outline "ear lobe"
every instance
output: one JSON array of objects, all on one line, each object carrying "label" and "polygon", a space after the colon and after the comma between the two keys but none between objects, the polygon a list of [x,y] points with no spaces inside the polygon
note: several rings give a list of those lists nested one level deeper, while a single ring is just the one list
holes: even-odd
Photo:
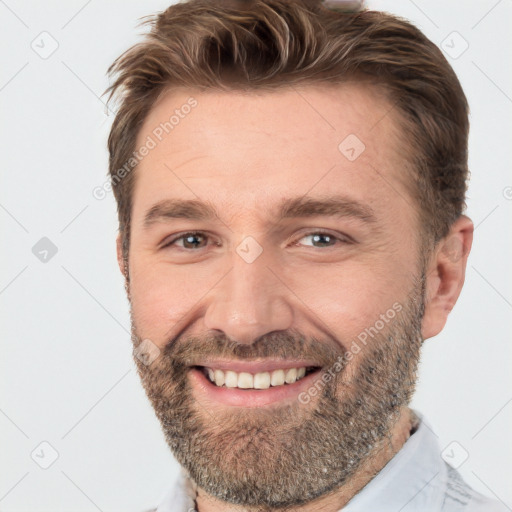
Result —
[{"label": "ear lobe", "polygon": [[444,328],[449,314],[455,305],[464,284],[467,261],[472,244],[474,227],[472,221],[463,214],[453,223],[448,235],[439,242],[438,247],[434,254],[426,271],[426,291],[425,312],[422,323],[422,338],[427,339],[436,335]]}]

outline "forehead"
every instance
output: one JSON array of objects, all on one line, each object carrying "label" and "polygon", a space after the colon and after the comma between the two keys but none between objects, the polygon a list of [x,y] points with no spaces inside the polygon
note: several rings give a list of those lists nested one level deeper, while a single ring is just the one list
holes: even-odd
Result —
[{"label": "forehead", "polygon": [[142,218],[147,209],[161,200],[172,198],[203,199],[237,215],[242,211],[257,210],[261,216],[288,197],[307,196],[324,196],[334,193],[346,195],[358,201],[392,207],[402,198],[404,209],[411,206],[405,187],[401,183],[404,173],[398,140],[400,129],[390,104],[379,91],[366,85],[351,83],[337,86],[306,86],[267,91],[205,91],[176,89],[163,95],[153,107],[138,134],[136,147],[152,146],[138,165],[133,200],[133,219]]}]

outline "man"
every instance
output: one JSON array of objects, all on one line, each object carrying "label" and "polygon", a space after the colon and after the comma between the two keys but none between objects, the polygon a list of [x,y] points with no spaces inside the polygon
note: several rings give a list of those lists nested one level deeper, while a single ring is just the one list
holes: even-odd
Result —
[{"label": "man", "polygon": [[168,445],[184,470],[158,511],[402,511],[499,511],[500,505],[475,492],[441,459],[439,446],[421,414],[410,409],[422,341],[440,333],[461,291],[474,225],[463,213],[467,178],[468,106],[459,82],[438,48],[410,23],[387,14],[368,11],[344,13],[315,1],[189,1],[173,6],[155,17],[148,37],[116,60],[108,71],[117,77],[108,90],[122,99],[109,138],[110,172],[119,214],[118,258],[130,302],[135,360],[142,383],[160,421]]}]

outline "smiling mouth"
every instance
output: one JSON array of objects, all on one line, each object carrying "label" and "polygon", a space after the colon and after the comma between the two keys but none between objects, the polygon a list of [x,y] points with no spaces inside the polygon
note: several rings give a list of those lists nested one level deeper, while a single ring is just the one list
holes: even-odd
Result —
[{"label": "smiling mouth", "polygon": [[318,372],[321,368],[317,366],[305,366],[253,373],[247,372],[237,372],[230,370],[215,369],[204,366],[195,366],[194,368],[202,372],[209,382],[220,388],[231,388],[245,390],[265,390],[270,388],[291,385],[300,380],[313,373]]}]

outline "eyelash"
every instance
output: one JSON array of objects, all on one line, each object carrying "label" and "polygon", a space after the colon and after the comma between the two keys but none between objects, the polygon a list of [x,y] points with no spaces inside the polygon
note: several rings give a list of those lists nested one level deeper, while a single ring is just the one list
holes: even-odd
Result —
[{"label": "eyelash", "polygon": [[[323,231],[311,231],[301,235],[301,236],[298,240],[308,236],[319,235],[326,235],[339,242],[343,244],[349,244],[354,242],[348,237],[339,237],[329,232]],[[204,232],[200,231],[192,231],[177,235],[167,242],[161,247],[163,249],[168,248],[174,244],[179,240],[183,239],[189,236],[193,236],[200,235],[206,237],[207,240],[209,235]],[[311,247],[314,249],[331,249],[336,246],[327,246],[325,247]],[[198,251],[203,248],[195,249],[190,249],[179,247],[180,250],[187,251]],[[292,244],[296,246],[296,243]]]}]

